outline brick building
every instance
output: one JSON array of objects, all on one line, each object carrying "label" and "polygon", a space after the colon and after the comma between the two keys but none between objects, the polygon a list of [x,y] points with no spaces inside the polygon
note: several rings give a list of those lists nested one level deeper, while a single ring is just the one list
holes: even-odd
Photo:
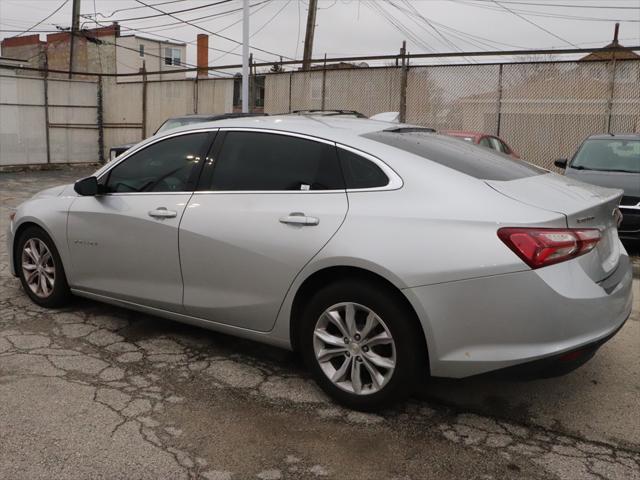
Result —
[{"label": "brick building", "polygon": [[[134,35],[121,35],[119,25],[115,23],[109,26],[91,29],[82,29],[73,39],[73,65],[70,66],[71,45],[72,36],[69,30],[48,34],[43,42],[38,34],[6,38],[0,43],[2,56],[21,60],[31,67],[44,69],[47,63],[50,70],[58,70],[67,71],[71,69],[77,72],[124,73],[139,73],[144,65],[147,71],[161,71],[162,73],[148,76],[148,80],[182,79],[186,76],[184,72],[177,73],[173,71],[182,68],[186,57],[186,44],[166,41],[161,41]],[[130,77],[121,77],[117,81],[139,81],[142,77],[137,75]],[[51,73],[52,77],[68,77],[67,73]],[[86,78],[82,74],[73,78]]]}]

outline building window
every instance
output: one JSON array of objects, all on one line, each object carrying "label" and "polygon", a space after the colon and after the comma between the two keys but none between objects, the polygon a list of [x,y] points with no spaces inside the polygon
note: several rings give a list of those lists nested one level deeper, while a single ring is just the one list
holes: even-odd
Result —
[{"label": "building window", "polygon": [[139,55],[140,57],[144,57],[145,51],[144,44],[140,44],[139,47]]},{"label": "building window", "polygon": [[165,50],[165,55],[164,59],[165,65],[169,65],[180,66],[181,62],[181,53],[180,49],[176,48],[171,48],[167,47]]}]

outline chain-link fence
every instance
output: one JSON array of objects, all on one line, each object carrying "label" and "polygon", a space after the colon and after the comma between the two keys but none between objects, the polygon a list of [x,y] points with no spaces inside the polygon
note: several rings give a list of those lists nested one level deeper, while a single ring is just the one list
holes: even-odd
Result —
[{"label": "chain-link fence", "polygon": [[539,62],[465,65],[334,69],[268,74],[265,83],[265,113],[280,113],[306,109],[331,109],[356,110],[368,116],[385,111],[404,112],[406,122],[443,130],[475,131],[500,136],[525,159],[547,168],[553,168],[553,159],[570,157],[585,136],[597,133],[640,132],[640,60],[615,60],[611,61]]},{"label": "chain-link fence", "polygon": [[[256,82],[249,102],[258,105],[257,98],[264,99],[264,113],[274,114],[313,109],[355,110],[368,116],[387,111],[399,112],[406,122],[443,130],[477,131],[501,137],[526,160],[553,169],[553,159],[570,157],[583,139],[590,134],[640,132],[640,58],[632,59],[455,65],[359,67],[344,63],[324,69],[258,74],[264,81],[264,92],[254,92],[263,81]],[[19,70],[4,68],[0,70],[0,148],[0,165],[97,161],[102,147],[102,159],[107,158],[111,146],[140,140],[152,134],[163,121],[172,116],[199,113],[211,114],[239,111],[240,78],[236,77],[117,83],[117,76],[104,76],[98,80],[87,81],[26,77]],[[28,126],[40,125],[37,132]]]}]

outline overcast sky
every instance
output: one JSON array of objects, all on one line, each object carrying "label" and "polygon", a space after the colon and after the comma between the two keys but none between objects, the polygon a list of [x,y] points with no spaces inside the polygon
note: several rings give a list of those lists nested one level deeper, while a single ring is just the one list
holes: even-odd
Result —
[{"label": "overcast sky", "polygon": [[[621,21],[620,42],[627,45],[640,45],[640,0],[393,0],[389,1],[339,0],[319,0],[313,57],[389,54],[397,53],[403,40],[407,40],[410,53],[421,53],[430,51],[445,52],[461,49],[468,51],[513,49],[519,47],[530,49],[602,46],[611,40],[615,21]],[[251,0],[250,30],[253,36],[250,41],[252,46],[290,58],[302,58],[308,0]],[[153,33],[192,43],[201,31],[190,25],[166,25],[177,22],[174,18],[163,16],[134,20],[134,18],[161,14],[135,0],[81,0],[81,14],[95,18],[105,26],[115,19],[120,21],[123,33],[136,33],[155,38]],[[166,12],[173,12],[181,20],[191,20],[197,25],[235,40],[241,40],[241,12],[242,0],[141,0]],[[17,35],[42,20],[62,5],[59,11],[31,30],[35,32],[70,26],[72,0],[0,0],[0,38]],[[240,63],[240,46],[226,39],[211,37],[209,46],[223,51],[210,51],[210,65]],[[272,60],[278,58],[273,55],[252,49],[257,59]],[[195,64],[195,46],[189,45],[187,62]],[[91,27],[97,25],[85,16],[82,20],[84,26]],[[126,28],[143,30],[134,32]]]}]

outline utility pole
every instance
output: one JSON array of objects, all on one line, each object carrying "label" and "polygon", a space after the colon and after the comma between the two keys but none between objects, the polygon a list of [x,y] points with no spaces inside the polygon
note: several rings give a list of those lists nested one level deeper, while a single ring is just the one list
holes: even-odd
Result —
[{"label": "utility pole", "polygon": [[302,70],[309,70],[313,51],[313,45],[315,29],[317,6],[317,0],[309,0],[309,4],[307,21],[304,48]]},{"label": "utility pole", "polygon": [[71,31],[70,45],[69,60],[69,74],[68,78],[72,78],[72,73],[74,65],[73,59],[74,57],[74,49],[75,39],[78,34],[79,26],[80,6],[81,0],[73,0],[72,14]]},{"label": "utility pole", "polygon": [[249,0],[243,0],[243,37],[242,60],[242,113],[249,113]]}]

